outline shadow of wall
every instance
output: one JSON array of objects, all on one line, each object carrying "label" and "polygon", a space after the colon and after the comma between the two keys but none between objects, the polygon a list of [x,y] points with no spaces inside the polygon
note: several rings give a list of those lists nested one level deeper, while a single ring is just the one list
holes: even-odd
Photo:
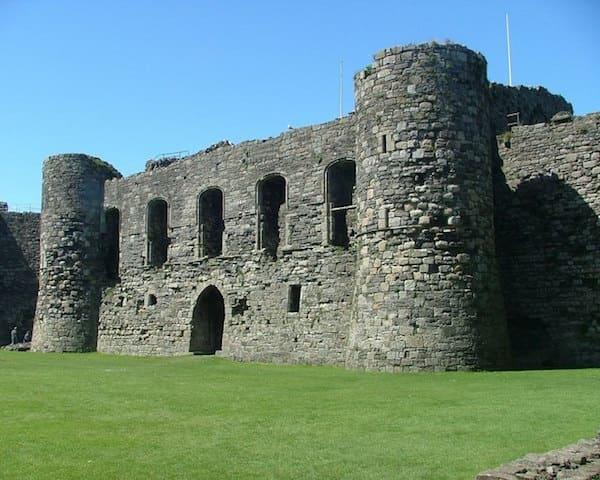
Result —
[{"label": "shadow of wall", "polygon": [[596,214],[579,194],[556,176],[541,176],[524,182],[506,197],[507,202],[497,221],[497,247],[507,315],[508,327],[514,366],[518,368],[545,368],[599,366],[600,362],[600,299],[598,292],[600,276],[600,231]]},{"label": "shadow of wall", "polygon": [[40,215],[36,213],[15,213],[11,212],[0,214],[0,345],[10,344],[10,330],[16,325],[18,329],[18,338],[20,341],[27,330],[31,331],[34,318],[38,287],[39,251],[39,235]]},{"label": "shadow of wall", "polygon": [[511,142],[500,146],[495,182],[495,203],[496,245],[514,368],[520,369],[600,367],[600,225],[598,214],[600,202],[597,178],[600,168],[600,160],[597,123],[588,119],[584,129],[580,124],[556,125],[513,131]]}]

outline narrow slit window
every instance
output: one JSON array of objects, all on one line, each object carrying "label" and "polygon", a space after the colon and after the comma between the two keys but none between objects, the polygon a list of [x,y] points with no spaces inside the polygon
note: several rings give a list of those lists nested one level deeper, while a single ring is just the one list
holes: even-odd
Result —
[{"label": "narrow slit window", "polygon": [[387,137],[385,134],[380,136],[380,147],[381,153],[387,153]]},{"label": "narrow slit window", "polygon": [[300,307],[301,289],[301,285],[289,285],[288,290],[288,312],[293,313],[299,312]]}]

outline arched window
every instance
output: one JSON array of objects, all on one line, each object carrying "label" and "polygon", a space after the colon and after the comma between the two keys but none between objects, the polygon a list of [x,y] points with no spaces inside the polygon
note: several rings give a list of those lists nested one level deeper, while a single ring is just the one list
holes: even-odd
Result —
[{"label": "arched window", "polygon": [[340,160],[329,165],[326,171],[326,195],[327,203],[328,243],[332,245],[339,246],[347,248],[354,230],[354,214],[356,207],[353,196],[356,179],[355,166],[355,162],[351,160]]},{"label": "arched window", "polygon": [[114,280],[118,279],[119,275],[120,238],[120,214],[118,208],[110,208],[105,211],[105,237],[104,254],[105,272],[108,279]]},{"label": "arched window", "polygon": [[223,214],[223,194],[221,190],[217,188],[212,188],[205,191],[200,195],[198,203],[199,252],[199,256],[207,256],[212,257],[222,255],[222,244],[224,227]]},{"label": "arched window", "polygon": [[279,175],[271,175],[260,181],[258,185],[257,197],[258,203],[258,237],[257,241],[258,247],[264,249],[271,257],[276,258],[281,238],[280,231],[285,225],[284,219],[286,198],[286,182],[285,178]]},{"label": "arched window", "polygon": [[150,201],[147,208],[147,265],[159,266],[165,263],[167,259],[168,243],[167,228],[168,206],[165,200],[156,198]]}]

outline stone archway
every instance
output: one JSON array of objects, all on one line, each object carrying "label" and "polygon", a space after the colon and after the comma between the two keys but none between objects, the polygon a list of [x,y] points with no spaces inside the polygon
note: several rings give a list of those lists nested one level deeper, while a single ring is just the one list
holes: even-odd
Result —
[{"label": "stone archway", "polygon": [[225,311],[223,297],[219,290],[214,286],[207,286],[199,296],[194,307],[191,325],[190,346],[189,351],[198,354],[206,354],[211,355],[222,348],[222,341]]}]

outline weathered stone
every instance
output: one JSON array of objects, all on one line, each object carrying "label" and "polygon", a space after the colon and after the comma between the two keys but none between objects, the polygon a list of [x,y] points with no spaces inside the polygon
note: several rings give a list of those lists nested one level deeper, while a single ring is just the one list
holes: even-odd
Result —
[{"label": "weathered stone", "polygon": [[551,121],[554,124],[569,122],[573,120],[573,116],[571,111],[561,111],[552,116]]},{"label": "weathered stone", "polygon": [[521,86],[513,87],[492,83],[490,87],[492,132],[496,135],[501,134],[509,129],[509,125],[530,125],[550,122],[554,115],[562,111],[567,115],[572,115],[573,109],[571,105],[560,96],[551,94],[543,87],[532,88]]},{"label": "weathered stone", "polygon": [[38,287],[40,218],[39,213],[23,213],[4,211],[0,213],[0,346],[10,343],[10,330],[16,325],[18,329],[18,338],[21,339],[27,330],[32,331]]},{"label": "weathered stone", "polygon": [[[98,311],[102,286],[105,274],[101,223],[103,208],[105,181],[120,175],[114,168],[99,159],[80,154],[50,156],[44,163],[43,206],[40,244],[41,254],[45,261],[40,264],[40,289],[37,301],[36,319],[32,341],[32,350],[43,351],[70,351],[75,352],[95,350],[98,327]],[[81,262],[72,260],[81,257]]]},{"label": "weathered stone", "polygon": [[480,473],[475,480],[521,480],[525,479],[536,480],[548,480],[552,479],[563,480],[595,480],[600,478],[600,434],[593,440],[581,440],[575,444],[540,455],[536,454],[530,454],[521,459],[516,460],[510,463],[488,471]]},{"label": "weathered stone", "polygon": [[[83,155],[59,155],[45,161],[40,290],[33,345],[34,350],[78,351],[85,350],[137,354],[215,353],[241,360],[322,363],[387,370],[502,368],[509,366],[509,341],[518,366],[523,364],[523,352],[531,352],[539,366],[545,342],[518,344],[525,328],[550,345],[564,341],[556,365],[600,365],[598,296],[593,294],[599,283],[597,215],[598,123],[593,116],[558,125],[522,125],[547,121],[558,111],[571,109],[565,100],[542,89],[511,88],[488,84],[484,57],[460,46],[429,44],[388,49],[377,54],[375,62],[355,77],[356,113],[326,124],[290,130],[275,138],[232,145],[225,141],[195,154],[150,165],[147,171],[123,179],[105,162]],[[504,131],[507,113],[520,112],[519,122],[496,149],[493,136]],[[510,188],[527,182],[528,191],[511,193]],[[525,320],[516,319],[517,306],[528,314]]]},{"label": "weathered stone", "polygon": [[502,174],[497,176],[495,187],[496,219],[496,245],[503,285],[508,326],[513,346],[513,366],[520,368],[578,367],[600,365],[600,334],[597,329],[600,316],[600,297],[597,292],[600,285],[600,232],[598,218],[600,210],[600,187],[597,181],[583,174],[600,166],[600,158],[592,155],[600,150],[600,115],[592,114],[567,123],[539,126],[512,127],[510,148],[499,142],[498,146],[503,165]]}]

